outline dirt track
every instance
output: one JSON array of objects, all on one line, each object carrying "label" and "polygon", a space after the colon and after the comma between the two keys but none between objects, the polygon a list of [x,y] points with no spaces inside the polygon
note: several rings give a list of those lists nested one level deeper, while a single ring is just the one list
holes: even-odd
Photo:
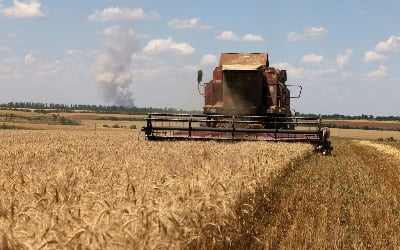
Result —
[{"label": "dirt track", "polygon": [[[262,192],[254,197],[258,202],[258,212],[253,214],[260,217],[246,222],[254,234],[252,242],[248,242],[247,247],[272,249],[281,248],[297,249],[302,248],[322,249],[341,248],[397,248],[400,244],[400,177],[400,160],[387,153],[379,151],[373,146],[354,140],[334,140],[335,151],[333,157],[312,156],[299,166],[291,169],[286,175],[279,179],[266,195],[260,196]],[[390,147],[395,153],[400,151],[396,145]]]}]

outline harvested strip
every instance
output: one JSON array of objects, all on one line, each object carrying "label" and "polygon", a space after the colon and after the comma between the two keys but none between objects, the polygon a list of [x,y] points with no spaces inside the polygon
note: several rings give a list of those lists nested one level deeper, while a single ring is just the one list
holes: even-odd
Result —
[{"label": "harvested strip", "polygon": [[391,146],[382,144],[374,143],[370,141],[359,141],[360,144],[369,146],[374,148],[383,153],[393,156],[398,159],[400,159],[400,150],[397,149]]},{"label": "harvested strip", "polygon": [[246,249],[378,249],[397,249],[400,244],[399,203],[400,198],[398,173],[399,169],[392,166],[398,161],[388,157],[372,147],[362,145],[357,141],[352,141],[334,138],[333,142],[335,147],[332,157],[324,157],[317,155],[313,155],[276,182],[272,193],[267,193],[265,199],[259,198],[260,203],[258,207],[262,213],[254,212],[260,216],[253,220],[256,225],[253,229],[255,242],[261,241],[265,243],[262,247],[255,243]]}]

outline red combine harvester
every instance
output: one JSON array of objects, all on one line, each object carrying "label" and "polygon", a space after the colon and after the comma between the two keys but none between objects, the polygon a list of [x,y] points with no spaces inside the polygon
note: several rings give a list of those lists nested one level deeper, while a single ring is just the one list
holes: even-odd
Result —
[{"label": "red combine harvester", "polygon": [[[322,127],[321,120],[317,118],[292,116],[290,108],[290,98],[300,98],[302,86],[286,85],[287,77],[286,71],[269,67],[268,54],[264,53],[241,54],[237,53],[222,53],[219,64],[214,70],[212,80],[204,84],[205,104],[202,115],[188,114],[167,114],[153,113],[148,115],[146,127],[141,128],[149,140],[205,140],[238,141],[248,140],[259,141],[273,141],[308,142],[314,144],[315,148],[324,154],[329,154],[333,148],[328,140],[329,136],[329,130]],[[291,96],[288,86],[298,88],[299,96]],[[201,69],[198,73],[198,82],[199,92],[203,74]]]}]

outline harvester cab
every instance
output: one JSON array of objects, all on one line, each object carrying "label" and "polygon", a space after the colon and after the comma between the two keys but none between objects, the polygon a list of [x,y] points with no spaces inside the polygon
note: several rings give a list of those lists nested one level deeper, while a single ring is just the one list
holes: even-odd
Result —
[{"label": "harvester cab", "polygon": [[[291,112],[290,99],[301,97],[302,87],[295,85],[287,85],[287,71],[270,67],[267,53],[240,54],[236,53],[221,53],[219,64],[214,70],[212,80],[203,84],[203,72],[199,69],[197,77],[198,89],[201,94],[200,88],[204,87],[204,101],[203,114],[149,114],[147,118],[147,126],[142,129],[149,140],[220,140],[239,141],[243,140],[266,141],[281,141],[308,142],[314,144],[315,149],[325,154],[329,154],[332,149],[329,140],[329,130],[322,127],[320,119],[313,117],[294,117]],[[292,96],[289,88],[298,88],[298,95]]]}]

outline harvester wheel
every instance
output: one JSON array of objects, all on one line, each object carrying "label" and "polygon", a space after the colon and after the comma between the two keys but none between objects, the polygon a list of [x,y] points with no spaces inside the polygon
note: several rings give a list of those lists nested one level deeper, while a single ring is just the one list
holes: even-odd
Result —
[{"label": "harvester wheel", "polygon": [[331,145],[331,142],[327,140],[325,140],[324,143],[322,151],[322,153],[324,156],[329,155],[331,155],[331,150],[332,152],[333,148]]}]

